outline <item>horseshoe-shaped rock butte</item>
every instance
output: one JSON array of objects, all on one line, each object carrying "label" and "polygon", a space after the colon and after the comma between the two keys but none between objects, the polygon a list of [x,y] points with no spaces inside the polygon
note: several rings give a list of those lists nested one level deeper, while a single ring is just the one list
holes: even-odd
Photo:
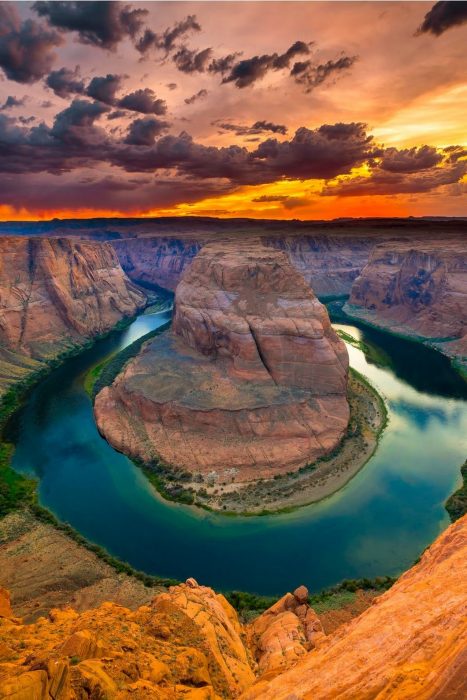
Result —
[{"label": "horseshoe-shaped rock butte", "polygon": [[219,483],[248,482],[295,470],[332,451],[344,436],[349,420],[349,407],[347,399],[348,359],[346,347],[333,330],[326,310],[284,252],[267,248],[258,241],[211,243],[202,248],[185,273],[176,290],[174,315],[171,329],[145,343],[137,356],[128,363],[112,385],[104,388],[96,397],[95,412],[100,432],[118,449],[145,462],[158,459],[171,466],[213,478]]}]

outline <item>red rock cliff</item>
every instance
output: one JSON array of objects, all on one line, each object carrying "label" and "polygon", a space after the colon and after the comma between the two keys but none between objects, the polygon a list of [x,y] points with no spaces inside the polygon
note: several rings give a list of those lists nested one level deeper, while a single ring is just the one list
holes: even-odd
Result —
[{"label": "red rock cliff", "polygon": [[133,315],[145,302],[145,297],[125,275],[110,244],[69,239],[17,238],[0,238],[0,391],[28,371],[37,367],[37,360],[53,357],[62,351],[90,337],[108,330],[124,317]]},{"label": "red rock cliff", "polygon": [[448,355],[466,361],[467,351],[467,249],[461,238],[456,241],[442,241],[438,243],[412,244],[401,242],[376,246],[367,264],[353,286],[347,309],[350,314],[360,317],[384,328],[430,341]]}]

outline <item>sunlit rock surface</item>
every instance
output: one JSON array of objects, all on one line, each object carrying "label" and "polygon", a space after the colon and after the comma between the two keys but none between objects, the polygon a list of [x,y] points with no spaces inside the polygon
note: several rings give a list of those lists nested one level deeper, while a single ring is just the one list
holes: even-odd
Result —
[{"label": "sunlit rock surface", "polygon": [[240,698],[244,700],[383,700],[456,700],[467,696],[467,607],[465,584],[467,577],[467,516],[462,517],[439,537],[413,568],[406,572],[390,590],[374,600],[370,608],[328,636],[323,635],[319,620],[307,602],[305,586],[287,594],[249,625],[241,625],[236,613],[224,597],[191,579],[156,596],[153,600],[133,611],[110,602],[79,614],[70,608],[51,610],[49,614],[28,625],[12,615],[5,592],[0,590],[0,599],[8,602],[0,617],[0,697],[10,700],[80,700],[87,698],[114,700],[211,700]]},{"label": "sunlit rock surface", "polygon": [[266,248],[258,240],[245,243],[206,245],[194,260],[177,288],[173,324],[170,331],[148,343],[111,386],[102,390],[96,399],[95,412],[100,431],[118,449],[147,461],[159,456],[169,464],[197,473],[212,476],[222,482],[249,481],[297,468],[332,450],[344,434],[349,418],[349,409],[346,397],[348,358],[345,346],[332,329],[326,310],[283,252]]}]

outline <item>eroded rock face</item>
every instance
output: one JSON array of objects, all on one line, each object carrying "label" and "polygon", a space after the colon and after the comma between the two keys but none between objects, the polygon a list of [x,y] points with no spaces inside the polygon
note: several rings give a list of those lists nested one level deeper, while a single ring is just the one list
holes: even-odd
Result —
[{"label": "eroded rock face", "polygon": [[438,243],[412,244],[397,242],[376,247],[361,275],[354,283],[348,305],[344,308],[352,315],[358,316],[379,326],[405,334],[428,340],[445,353],[467,364],[467,250],[461,239],[457,241],[444,240]]},{"label": "eroded rock face", "polygon": [[171,331],[149,342],[111,386],[104,389],[96,398],[95,413],[100,430],[118,449],[148,461],[159,456],[166,462],[193,472],[212,476],[221,482],[253,480],[299,467],[329,451],[340,441],[350,417],[346,394],[348,360],[346,347],[333,331],[326,311],[283,252],[265,248],[259,241],[242,244],[208,244],[201,250],[177,288],[174,319]]},{"label": "eroded rock face", "polygon": [[464,516],[441,535],[425,553],[419,563],[404,574],[390,590],[376,599],[370,608],[323,640],[319,647],[302,657],[294,667],[269,682],[261,681],[241,697],[245,700],[309,700],[328,700],[332,698],[347,700],[378,698],[417,700],[461,698],[467,695],[467,603],[465,591],[465,582],[467,575],[467,516]]},{"label": "eroded rock face", "polygon": [[38,368],[41,360],[53,357],[65,350],[113,327],[123,317],[133,315],[145,302],[145,297],[126,276],[110,244],[69,239],[19,238],[0,238],[0,392],[16,380]]},{"label": "eroded rock face", "polygon": [[85,698],[174,700],[180,698],[195,700],[214,700],[218,698],[235,698],[254,682],[253,662],[244,641],[244,634],[235,612],[224,597],[190,579],[187,583],[171,588],[135,611],[110,603],[105,603],[98,608],[78,614],[71,609],[52,610],[48,619],[42,618],[32,625],[23,625],[17,620],[0,619],[0,637],[10,643],[0,650],[0,697],[17,700],[29,698],[67,700]]},{"label": "eroded rock face", "polygon": [[305,586],[300,586],[293,594],[288,593],[270,608],[253,621],[247,628],[250,647],[258,664],[258,672],[261,676],[270,678],[287,668],[293,665],[310,650],[316,647],[324,637],[322,625],[317,615],[308,604],[308,591]]},{"label": "eroded rock face", "polygon": [[132,315],[145,301],[144,295],[133,285],[122,271],[115,253],[110,245],[69,239],[43,239],[9,238],[0,240],[0,344],[36,358],[46,357],[53,353],[55,344],[68,340],[72,342],[106,331],[124,316]]}]

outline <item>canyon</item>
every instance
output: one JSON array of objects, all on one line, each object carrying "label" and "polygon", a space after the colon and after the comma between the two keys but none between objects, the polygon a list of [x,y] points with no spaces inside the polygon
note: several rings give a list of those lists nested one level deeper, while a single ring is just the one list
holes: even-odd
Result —
[{"label": "canyon", "polygon": [[308,604],[308,591],[303,585],[283,597],[250,623],[242,623],[225,597],[191,579],[157,595],[145,604],[132,610],[109,601],[79,613],[69,607],[51,609],[47,615],[28,625],[16,616],[7,590],[0,588],[0,694],[4,699],[77,700],[84,698],[177,700],[175,699],[208,700],[239,698],[243,700],[284,700],[380,698],[437,700],[464,697],[467,690],[467,629],[464,584],[467,573],[467,515],[444,531],[416,564],[361,614],[326,635],[320,619]]},{"label": "canyon", "polygon": [[405,335],[430,344],[453,359],[459,368],[467,373],[467,250],[464,242],[447,240],[437,244],[422,242],[415,246],[413,242],[401,242],[379,245],[374,248],[366,265],[352,287],[350,297],[343,310],[350,316],[357,318],[381,328]]},{"label": "canyon", "polygon": [[112,247],[107,243],[57,238],[0,237],[0,390],[4,391],[16,380],[41,367],[42,363],[82,344],[88,339],[108,331],[119,321],[134,314],[146,304],[146,296],[125,274]]},{"label": "canyon", "polygon": [[[52,222],[23,226],[22,237],[14,224],[0,240],[0,393],[44,366],[52,359],[80,347],[146,306],[146,289],[175,291],[173,329],[151,341],[97,397],[95,410],[100,429],[114,446],[133,457],[190,472],[198,488],[233,490],[264,479],[262,487],[328,453],[340,444],[349,426],[349,391],[363,391],[348,374],[347,354],[318,298],[349,297],[343,308],[347,316],[436,347],[465,372],[467,263],[461,222],[337,222],[314,225],[243,221],[220,223],[207,220],[140,222]],[[465,591],[467,540],[467,515],[449,527],[389,591],[362,605],[358,615],[342,613],[343,624],[331,625],[310,607],[307,589],[302,585],[256,617],[240,618],[224,596],[192,580],[168,588],[145,586],[139,579],[119,573],[52,525],[40,524],[28,510],[14,512],[0,522],[0,696],[10,700],[173,699],[310,700],[390,698],[442,700],[466,696],[467,638]],[[360,451],[371,450],[371,436],[365,434]],[[296,492],[303,488],[302,475],[293,483]]]},{"label": "canyon", "polygon": [[348,356],[345,346],[333,330],[326,311],[303,278],[292,266],[284,252],[268,248],[253,239],[245,242],[205,244],[177,285],[172,329],[144,345],[139,355],[125,366],[123,373],[97,395],[95,402],[95,417],[101,433],[118,449],[147,463],[161,460],[166,464],[219,484],[254,481],[294,470],[330,452],[342,439],[349,420],[347,393]]}]

